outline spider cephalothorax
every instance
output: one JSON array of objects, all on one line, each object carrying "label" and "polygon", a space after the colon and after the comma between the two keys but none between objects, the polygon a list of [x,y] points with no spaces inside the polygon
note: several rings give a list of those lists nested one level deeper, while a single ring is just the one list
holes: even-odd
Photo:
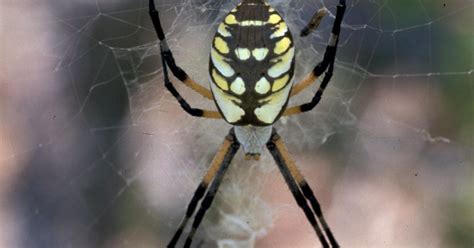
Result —
[{"label": "spider cephalothorax", "polygon": [[[167,247],[175,247],[188,221],[193,215],[200,200],[204,197],[196,214],[184,246],[189,247],[196,231],[212,202],[226,171],[239,148],[243,146],[247,157],[258,159],[265,145],[273,157],[295,199],[315,231],[323,247],[339,247],[323,216],[320,205],[311,189],[289,154],[281,138],[272,125],[282,116],[288,116],[312,110],[320,101],[323,93],[332,76],[342,19],[345,11],[345,0],[340,0],[330,38],[323,58],[305,78],[293,86],[293,76],[295,64],[295,49],[293,39],[287,25],[280,14],[264,0],[244,0],[228,13],[218,27],[211,46],[209,71],[211,91],[205,88],[190,78],[183,69],[176,65],[173,55],[167,43],[153,0],[149,0],[149,9],[151,18],[160,42],[161,56],[165,86],[176,99],[184,110],[192,116],[219,119],[224,119],[233,126],[214,158],[206,174],[203,178],[187,208],[185,216]],[[215,102],[219,111],[205,110],[191,107],[169,80],[168,69],[183,83],[204,97]],[[318,89],[311,100],[304,104],[287,108],[288,99],[310,86],[319,77],[325,73]],[[307,35],[318,26],[327,9],[323,8],[317,12],[309,23],[301,32],[301,36]]]},{"label": "spider cephalothorax", "polygon": [[241,3],[224,17],[224,21],[219,25],[212,44],[209,69],[211,81],[211,89],[218,108],[227,122],[234,125],[242,125],[265,126],[273,124],[283,112],[286,106],[291,88],[294,68],[294,59],[295,49],[292,36],[287,25],[279,13],[264,1],[254,1],[248,0]]}]

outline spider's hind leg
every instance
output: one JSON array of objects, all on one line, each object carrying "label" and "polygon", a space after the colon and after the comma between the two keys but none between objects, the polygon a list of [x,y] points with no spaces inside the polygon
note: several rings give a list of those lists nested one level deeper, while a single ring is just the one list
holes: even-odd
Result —
[{"label": "spider's hind leg", "polygon": [[[232,159],[240,146],[235,137],[233,130],[232,128],[231,130],[225,139],[219,150],[214,157],[212,162],[201,182],[195,192],[187,208],[185,216],[167,247],[170,248],[175,247],[187,223],[192,216],[200,200],[204,197],[199,210],[195,217],[194,221],[192,225],[192,229],[186,241],[185,247],[189,247],[195,232],[201,221],[205,213],[210,206],[226,171],[230,164]],[[205,196],[204,195],[209,185],[210,184],[209,190]]]},{"label": "spider's hind leg", "polygon": [[307,201],[309,201],[313,210],[317,217],[332,247],[339,247],[339,246],[326,221],[324,218],[320,205],[314,194],[291,157],[279,135],[274,131],[271,140],[267,143],[267,147],[278,166],[295,199],[304,212],[308,220],[312,225],[323,247],[329,247],[325,237],[309,206]]}]

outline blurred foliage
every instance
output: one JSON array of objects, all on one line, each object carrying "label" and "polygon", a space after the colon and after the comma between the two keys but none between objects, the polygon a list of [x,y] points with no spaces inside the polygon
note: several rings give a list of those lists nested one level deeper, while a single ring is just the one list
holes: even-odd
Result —
[{"label": "blurred foliage", "polygon": [[454,199],[449,202],[445,208],[446,218],[445,234],[446,238],[445,247],[473,247],[474,245],[474,177],[470,177],[464,185],[460,187],[459,192],[454,192]]}]

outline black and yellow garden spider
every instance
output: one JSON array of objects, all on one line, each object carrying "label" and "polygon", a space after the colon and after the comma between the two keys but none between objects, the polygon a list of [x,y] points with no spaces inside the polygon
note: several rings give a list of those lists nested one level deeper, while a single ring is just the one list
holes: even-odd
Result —
[{"label": "black and yellow garden spider", "polygon": [[[331,34],[323,59],[304,79],[293,86],[293,78],[295,63],[295,49],[292,35],[280,14],[264,0],[243,0],[225,16],[224,21],[219,25],[211,46],[209,69],[211,91],[194,81],[176,64],[166,40],[154,2],[149,0],[149,13],[159,39],[165,86],[177,100],[183,109],[192,116],[219,119],[223,119],[233,126],[214,158],[207,172],[195,192],[189,204],[184,218],[167,247],[175,247],[188,221],[193,215],[200,200],[204,197],[192,223],[192,228],[183,247],[189,247],[196,231],[213,200],[226,171],[238,149],[242,144],[246,158],[258,160],[264,146],[269,150],[280,170],[298,205],[304,212],[315,231],[323,247],[339,246],[324,218],[318,201],[288,152],[281,138],[272,125],[282,116],[293,115],[312,110],[320,101],[323,93],[332,76],[342,20],[346,8],[345,0],[340,0]],[[168,67],[173,75],[194,91],[216,103],[218,111],[203,110],[191,107],[181,96],[169,79]],[[317,91],[309,103],[287,108],[288,99],[305,89],[326,72]],[[314,18],[302,32],[302,36],[308,34],[320,18]]]}]

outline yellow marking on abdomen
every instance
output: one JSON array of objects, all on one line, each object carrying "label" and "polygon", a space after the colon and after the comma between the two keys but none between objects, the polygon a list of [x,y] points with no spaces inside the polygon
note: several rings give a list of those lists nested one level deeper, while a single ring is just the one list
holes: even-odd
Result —
[{"label": "yellow marking on abdomen", "polygon": [[268,71],[268,75],[269,75],[274,78],[277,78],[290,69],[294,55],[294,47],[292,47],[284,55],[274,59],[274,60],[271,61],[279,61],[271,67]]},{"label": "yellow marking on abdomen", "polygon": [[247,48],[237,48],[236,50],[235,48],[235,53],[238,59],[239,58],[241,60],[246,60],[250,58],[250,54],[251,54],[250,50]]},{"label": "yellow marking on abdomen", "polygon": [[211,49],[211,59],[215,67],[218,69],[220,73],[226,77],[230,77],[230,76],[234,75],[235,72],[229,64],[225,61],[225,57],[224,57],[218,53],[215,49]]},{"label": "yellow marking on abdomen", "polygon": [[278,24],[277,29],[270,37],[271,38],[281,37],[281,36],[285,35],[285,34],[288,30],[287,24],[284,22],[280,22],[280,24]]},{"label": "yellow marking on abdomen", "polygon": [[233,92],[239,95],[243,94],[246,91],[245,84],[241,77],[237,77],[231,84],[230,88],[232,92]]},{"label": "yellow marking on abdomen", "polygon": [[255,48],[252,52],[253,57],[258,61],[262,61],[267,55],[269,51],[269,49],[267,48]]},{"label": "yellow marking on abdomen", "polygon": [[228,26],[223,23],[221,23],[218,28],[218,33],[224,37],[230,37],[232,36],[230,32],[227,30]]},{"label": "yellow marking on abdomen", "polygon": [[229,49],[228,45],[222,38],[218,37],[217,36],[214,40],[214,45],[219,52],[225,54],[229,53]]},{"label": "yellow marking on abdomen", "polygon": [[212,72],[212,77],[215,83],[222,89],[227,91],[229,89],[227,81],[222,77],[219,75],[215,69],[213,69]]},{"label": "yellow marking on abdomen", "polygon": [[289,79],[289,75],[287,73],[285,76],[279,79],[275,80],[272,87],[272,91],[274,92],[279,90],[285,86]]},{"label": "yellow marking on abdomen", "polygon": [[236,19],[235,15],[231,14],[230,14],[224,19],[226,20],[224,20],[226,24],[231,25],[238,24],[237,20]]},{"label": "yellow marking on abdomen", "polygon": [[274,49],[274,53],[277,54],[281,54],[287,50],[290,46],[292,43],[290,39],[291,38],[285,37],[279,41],[277,42],[275,47]]},{"label": "yellow marking on abdomen", "polygon": [[240,26],[262,26],[266,24],[266,22],[259,20],[246,20],[241,22],[240,21]]},{"label": "yellow marking on abdomen", "polygon": [[260,94],[266,94],[270,89],[270,84],[266,78],[264,77],[263,77],[258,81],[257,82],[255,86],[255,91]]},{"label": "yellow marking on abdomen", "polygon": [[279,16],[281,15],[276,14],[272,14],[272,16],[271,14],[267,22],[267,23],[274,24],[276,24],[282,20],[283,19]]},{"label": "yellow marking on abdomen", "polygon": [[233,97],[227,94],[215,85],[216,84],[211,83],[211,89],[213,93],[216,103],[219,107],[224,117],[228,122],[233,123],[238,121],[245,115],[245,111],[243,109],[236,105],[236,102],[241,104],[241,100],[235,97]]},{"label": "yellow marking on abdomen", "polygon": [[259,120],[267,124],[271,124],[273,123],[287,101],[291,87],[291,84],[287,84],[284,89],[265,98],[258,102],[263,103],[268,102],[261,107],[254,109],[254,113]]}]

